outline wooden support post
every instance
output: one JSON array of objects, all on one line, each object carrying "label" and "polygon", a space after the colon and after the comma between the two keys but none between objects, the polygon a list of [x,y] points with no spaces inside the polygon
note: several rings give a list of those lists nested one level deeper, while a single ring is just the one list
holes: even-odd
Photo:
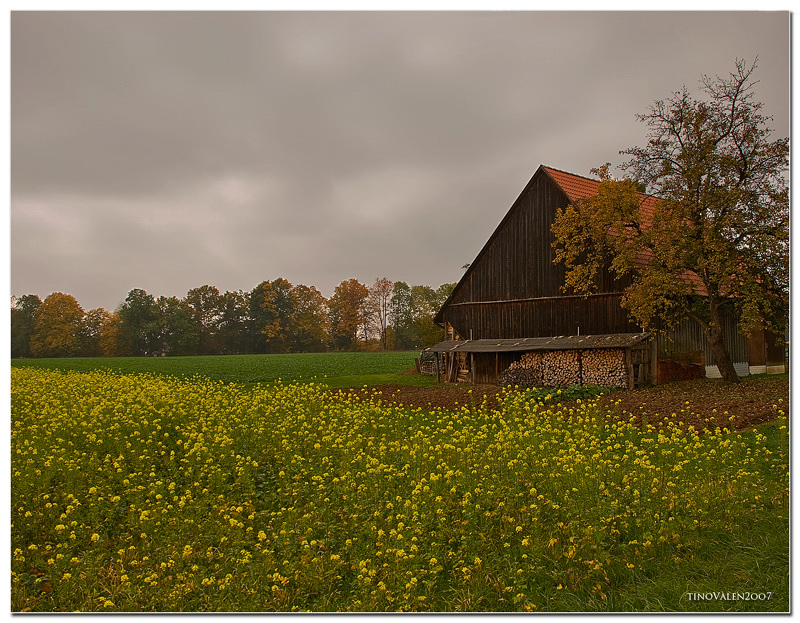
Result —
[{"label": "wooden support post", "polygon": [[626,373],[627,381],[626,379],[627,389],[632,389],[634,386],[634,380],[631,349],[626,347],[625,352],[625,359]]},{"label": "wooden support post", "polygon": [[474,386],[475,382],[475,369],[474,354],[472,351],[470,354],[470,366],[471,378],[471,382]]},{"label": "wooden support post", "polygon": [[440,383],[440,356],[439,352],[436,352],[435,355],[436,359],[435,363],[436,367],[436,375],[437,383]]},{"label": "wooden support post", "polygon": [[658,384],[658,366],[657,368],[658,360],[657,338],[655,335],[651,338],[652,340],[651,358],[650,369],[650,375],[653,386]]}]

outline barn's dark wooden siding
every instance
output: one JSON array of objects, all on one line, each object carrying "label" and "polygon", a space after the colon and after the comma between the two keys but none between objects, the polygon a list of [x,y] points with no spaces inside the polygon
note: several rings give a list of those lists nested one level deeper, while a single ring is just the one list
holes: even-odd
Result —
[{"label": "barn's dark wooden siding", "polygon": [[554,265],[555,254],[552,245],[553,236],[550,230],[557,207],[564,207],[569,203],[566,195],[541,171],[534,177],[515,203],[479,256],[469,269],[453,298],[452,303],[471,301],[497,301],[541,297],[560,296],[559,288],[564,282],[564,267]]},{"label": "barn's dark wooden siding", "polygon": [[451,323],[462,337],[472,339],[496,338],[545,337],[559,335],[585,335],[638,332],[642,329],[630,321],[619,303],[622,294],[615,293],[585,297],[564,297],[502,302],[488,302],[452,304],[446,311],[445,320]]},{"label": "barn's dark wooden siding", "polygon": [[[702,327],[697,322],[687,319],[671,329],[659,332],[657,341],[659,357],[683,363],[690,363],[704,366],[716,364]],[[744,336],[738,332],[736,320],[732,312],[723,314],[723,326],[724,340],[728,348],[731,358],[734,363],[748,362],[749,354],[748,337]]]},{"label": "barn's dark wooden siding", "polygon": [[640,330],[619,307],[619,298],[625,284],[616,281],[606,272],[600,277],[599,292],[605,294],[586,297],[565,296],[561,290],[566,272],[561,264],[554,264],[555,254],[551,229],[557,209],[567,206],[570,200],[541,168],[528,184],[462,279],[448,302],[441,310],[436,322],[449,322],[463,338],[485,338],[535,337],[557,335],[636,332]]}]

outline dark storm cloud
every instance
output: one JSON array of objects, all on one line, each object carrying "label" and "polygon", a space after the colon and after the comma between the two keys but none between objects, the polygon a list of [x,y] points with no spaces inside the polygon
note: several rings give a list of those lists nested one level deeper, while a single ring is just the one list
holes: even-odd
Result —
[{"label": "dark storm cloud", "polygon": [[245,289],[278,276],[317,287],[328,295],[341,280],[354,277],[370,284],[378,276],[433,285],[457,280],[541,162],[584,175],[603,162],[622,163],[617,151],[644,141],[645,129],[633,117],[683,85],[695,89],[702,73],[728,75],[735,58],[759,59],[757,94],[775,120],[776,136],[789,134],[789,13],[357,13],[246,13],[16,12],[11,18],[11,260],[13,293],[68,291],[86,307],[115,307],[133,286],[158,295],[183,295],[189,288],[209,283],[225,289]]}]

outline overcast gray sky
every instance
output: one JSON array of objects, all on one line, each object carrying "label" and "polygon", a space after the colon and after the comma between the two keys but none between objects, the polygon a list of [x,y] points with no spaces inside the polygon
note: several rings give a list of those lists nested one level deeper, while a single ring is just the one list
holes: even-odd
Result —
[{"label": "overcast gray sky", "polygon": [[786,12],[506,12],[374,13],[15,12],[11,14],[11,294],[46,296],[56,290],[74,295],[83,307],[114,309],[134,287],[158,296],[184,296],[189,289],[207,284],[226,290],[250,290],[262,281],[278,278],[317,287],[328,297],[342,280],[356,278],[369,286],[378,277],[434,286],[458,280],[541,163],[584,176],[601,163],[622,164],[619,150],[645,142],[646,127],[634,117],[684,85],[695,90],[702,75],[728,75],[737,57],[758,61],[756,94],[774,120],[775,139],[790,133],[790,14]]}]

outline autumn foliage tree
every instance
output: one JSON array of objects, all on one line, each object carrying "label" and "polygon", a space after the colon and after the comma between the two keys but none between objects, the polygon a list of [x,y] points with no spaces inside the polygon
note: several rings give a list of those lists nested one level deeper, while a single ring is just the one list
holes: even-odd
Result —
[{"label": "autumn foliage tree", "polygon": [[[316,288],[303,285],[293,286],[287,279],[279,278],[272,281],[264,281],[254,288],[249,297],[249,320],[256,343],[257,352],[279,353],[320,351],[325,349],[328,343],[329,327],[327,301]],[[227,318],[227,311],[221,317]]]},{"label": "autumn foliage tree", "polygon": [[36,310],[33,332],[31,336],[30,347],[32,355],[36,357],[62,357],[73,356],[78,352],[83,325],[84,311],[72,295],[56,292],[49,295]]},{"label": "autumn foliage tree", "polygon": [[340,283],[335,289],[333,294],[328,303],[332,337],[335,347],[345,350],[356,349],[358,342],[358,332],[364,325],[366,314],[366,303],[369,292],[367,286],[354,279],[349,279]]},{"label": "autumn foliage tree", "polygon": [[122,346],[122,323],[119,311],[110,312],[101,328],[98,340],[99,355],[110,357],[123,355]]},{"label": "autumn foliage tree", "polygon": [[[637,117],[649,127],[647,145],[621,151],[632,158],[621,167],[631,175],[630,179],[613,180],[607,165],[593,171],[602,179],[598,194],[558,212],[553,226],[557,260],[566,266],[566,286],[579,293],[595,292],[600,269],[606,265],[617,277],[630,279],[622,303],[641,326],[648,327],[657,322],[668,325],[677,318],[688,315],[702,327],[722,377],[729,382],[739,380],[723,337],[722,320],[726,307],[736,309],[742,334],[767,327],[777,329],[788,308],[789,262],[788,138],[770,140],[769,118],[761,114],[762,104],[754,100],[753,66],[737,60],[735,71],[725,78],[702,78],[704,101],[693,98],[685,88],[665,101],[656,101],[647,113]],[[658,199],[650,211],[639,209],[645,198],[638,190],[643,189]]]},{"label": "autumn foliage tree", "polygon": [[292,351],[297,352],[317,352],[325,350],[329,344],[330,326],[327,302],[325,298],[315,287],[300,284],[292,287],[292,294],[294,301],[294,332],[292,338]]},{"label": "autumn foliage tree", "polygon": [[292,292],[292,284],[283,278],[279,278],[272,281],[265,281],[261,283],[251,292],[250,301],[250,314],[253,321],[254,330],[261,336],[259,352],[276,353],[290,352],[291,338],[294,328],[294,298]]}]

